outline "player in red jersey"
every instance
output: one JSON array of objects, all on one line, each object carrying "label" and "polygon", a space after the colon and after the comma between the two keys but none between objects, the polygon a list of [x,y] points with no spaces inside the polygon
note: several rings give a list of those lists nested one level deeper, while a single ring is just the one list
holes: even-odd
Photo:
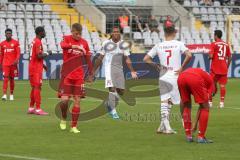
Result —
[{"label": "player in red jersey", "polygon": [[61,96],[61,100],[60,107],[62,114],[62,119],[60,123],[60,128],[65,131],[66,125],[67,113],[69,106],[69,101],[71,97],[73,98],[72,119],[71,127],[70,132],[77,133],[81,132],[77,128],[77,124],[80,112],[80,100],[83,93],[84,87],[84,79],[85,75],[83,66],[85,61],[87,63],[89,76],[89,81],[92,82],[93,76],[93,69],[91,59],[91,55],[87,41],[81,37],[82,30],[82,26],[77,23],[72,25],[71,31],[72,35],[64,36],[60,46],[63,50],[63,64],[61,74],[61,80],[59,90]]},{"label": "player in red jersey", "polygon": [[[41,40],[46,36],[44,28],[40,26],[35,29],[36,37],[33,41],[31,45],[30,61],[29,66],[29,76],[30,82],[32,89],[30,95],[30,103],[28,111],[28,114],[44,115],[48,115],[49,114],[45,112],[41,109],[40,104],[41,106],[41,95],[42,77],[43,69],[47,70],[46,66],[43,63],[43,59],[49,55],[53,54],[50,52],[52,51],[44,52]],[[34,108],[34,106],[36,103],[36,108]]]},{"label": "player in red jersey", "polygon": [[[228,77],[227,79],[228,68],[231,62],[231,54],[229,45],[221,39],[222,35],[222,31],[218,30],[215,30],[214,35],[215,43],[214,41],[211,45],[211,50],[209,54],[209,58],[212,59],[211,67],[210,72],[213,79],[216,87],[215,88],[214,95],[217,91],[217,83],[219,83],[220,87],[220,106],[218,107],[223,108],[224,106],[224,100],[226,93],[226,89],[225,87],[227,83]],[[210,106],[212,106],[212,99],[210,99]]]},{"label": "player in red jersey", "polygon": [[210,75],[206,72],[199,68],[189,68],[180,74],[178,78],[178,85],[180,93],[181,99],[181,108],[185,131],[186,137],[188,142],[193,142],[192,133],[191,112],[191,95],[193,95],[195,102],[199,104],[200,108],[199,109],[199,115],[198,119],[199,123],[198,143],[210,143],[213,141],[205,139],[205,133],[207,129],[209,113],[209,97],[211,96],[213,88],[214,88],[213,81]]},{"label": "player in red jersey", "polygon": [[1,51],[0,58],[0,65],[3,71],[3,93],[2,100],[7,100],[7,94],[8,82],[10,79],[10,100],[14,100],[14,95],[13,95],[15,83],[14,82],[14,77],[17,77],[18,75],[18,69],[17,65],[20,57],[20,48],[19,43],[18,41],[13,39],[12,36],[12,30],[10,29],[6,29],[5,32],[6,40],[2,42],[1,41],[0,48],[1,46],[0,53]]}]

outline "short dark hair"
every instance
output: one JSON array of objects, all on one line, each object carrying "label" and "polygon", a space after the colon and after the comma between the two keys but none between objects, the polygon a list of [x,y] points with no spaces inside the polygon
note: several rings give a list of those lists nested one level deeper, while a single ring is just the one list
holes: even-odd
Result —
[{"label": "short dark hair", "polygon": [[45,32],[45,30],[43,26],[38,26],[35,30],[36,35],[38,35],[43,32]]},{"label": "short dark hair", "polygon": [[12,29],[8,28],[5,30],[5,34],[7,32],[11,32],[12,34]]},{"label": "short dark hair", "polygon": [[163,29],[165,34],[171,34],[176,32],[175,26],[174,23],[168,20],[167,19],[164,23],[164,25]]},{"label": "short dark hair", "polygon": [[77,31],[82,32],[82,25],[78,23],[74,23],[72,26],[72,29],[75,29]]},{"label": "short dark hair", "polygon": [[220,30],[215,30],[214,32],[214,36],[217,36],[218,38],[222,38],[222,31]]}]

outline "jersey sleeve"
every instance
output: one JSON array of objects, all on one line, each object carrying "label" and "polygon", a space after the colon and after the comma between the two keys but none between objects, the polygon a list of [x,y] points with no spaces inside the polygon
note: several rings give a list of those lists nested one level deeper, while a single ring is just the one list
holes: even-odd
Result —
[{"label": "jersey sleeve", "polygon": [[35,51],[36,55],[41,54],[42,54],[43,51],[41,42],[37,41],[36,43],[35,41]]},{"label": "jersey sleeve", "polygon": [[231,51],[229,45],[227,45],[227,48],[226,53],[227,57],[231,57]]},{"label": "jersey sleeve", "polygon": [[152,58],[154,58],[157,54],[157,45],[156,45],[146,54]]},{"label": "jersey sleeve", "polygon": [[72,47],[72,46],[69,42],[68,38],[65,36],[63,36],[63,40],[61,41],[60,45],[62,49],[71,49]]},{"label": "jersey sleeve", "polygon": [[4,55],[2,43],[0,43],[0,64],[2,64]]},{"label": "jersey sleeve", "polygon": [[104,41],[102,44],[101,49],[99,53],[102,55],[105,55],[106,54],[105,47],[106,43],[107,45],[107,41]]},{"label": "jersey sleeve", "polygon": [[93,72],[93,67],[91,59],[92,54],[91,54],[88,43],[86,42],[84,46],[86,51],[85,58],[86,62],[88,66],[88,70],[89,74],[92,74]]},{"label": "jersey sleeve", "polygon": [[210,46],[210,50],[209,54],[213,55],[215,51],[215,44],[213,43],[212,42]]},{"label": "jersey sleeve", "polygon": [[21,51],[20,50],[20,45],[18,41],[16,41],[15,52],[16,50],[16,61],[18,61],[19,60]]},{"label": "jersey sleeve", "polygon": [[131,50],[127,49],[122,52],[124,52],[124,56],[130,56],[130,51]]},{"label": "jersey sleeve", "polygon": [[180,45],[180,49],[181,53],[184,53],[189,50],[185,45],[185,44],[181,42]]}]

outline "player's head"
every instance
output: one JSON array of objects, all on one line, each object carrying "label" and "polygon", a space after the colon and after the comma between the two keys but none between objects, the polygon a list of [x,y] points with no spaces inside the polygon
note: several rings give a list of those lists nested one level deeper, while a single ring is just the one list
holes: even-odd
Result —
[{"label": "player's head", "polygon": [[5,30],[6,41],[7,40],[8,41],[12,39],[12,29],[8,28]]},{"label": "player's head", "polygon": [[35,29],[35,33],[38,37],[42,39],[43,37],[44,39],[46,35],[44,27],[40,26]]},{"label": "player's head", "polygon": [[111,38],[114,42],[118,42],[121,38],[120,29],[118,27],[114,27],[112,30],[111,34]]},{"label": "player's head", "polygon": [[170,37],[170,36],[174,38],[175,38],[177,31],[175,28],[175,27],[174,23],[170,20],[166,20],[164,23],[164,31],[165,37]]},{"label": "player's head", "polygon": [[215,40],[223,38],[222,37],[222,31],[220,30],[215,30],[214,33],[214,38]]},{"label": "player's head", "polygon": [[71,28],[72,37],[77,40],[79,40],[81,38],[82,30],[82,25],[78,23],[74,23]]}]

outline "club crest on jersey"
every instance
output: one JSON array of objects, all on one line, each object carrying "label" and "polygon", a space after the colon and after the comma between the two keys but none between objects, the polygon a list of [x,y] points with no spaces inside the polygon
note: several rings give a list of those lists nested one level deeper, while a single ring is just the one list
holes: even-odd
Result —
[{"label": "club crest on jersey", "polygon": [[11,47],[14,47],[14,44],[12,42]]}]

